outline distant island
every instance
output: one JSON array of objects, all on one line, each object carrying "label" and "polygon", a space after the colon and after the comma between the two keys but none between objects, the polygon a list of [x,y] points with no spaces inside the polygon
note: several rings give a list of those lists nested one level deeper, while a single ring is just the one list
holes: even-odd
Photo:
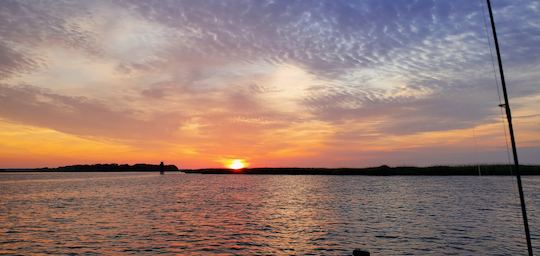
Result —
[{"label": "distant island", "polygon": [[[112,164],[104,164],[82,165],[75,165],[65,166],[54,168],[47,168],[49,167],[41,168],[7,169],[0,169],[0,171],[7,172],[160,172],[160,165],[150,164],[136,164],[132,165],[124,164]],[[179,169],[174,165],[164,165],[164,171],[179,171]]]},{"label": "distant island", "polygon": [[[395,167],[384,165],[378,167],[356,168],[247,168],[238,170],[219,168],[193,169],[180,169],[174,165],[164,165],[164,170],[168,172],[183,172],[189,174],[235,174],[258,175],[358,175],[381,176],[403,175],[404,176],[422,175],[427,176],[448,176],[452,175],[461,176],[496,175],[514,175],[513,166],[509,165],[484,165],[442,166],[418,167],[405,166]],[[54,168],[0,169],[0,172],[160,172],[160,165],[150,164],[136,164],[132,165],[124,164],[95,164],[91,165],[73,165]],[[520,165],[520,171],[522,175],[540,175],[540,165]]]},{"label": "distant island", "polygon": [[[484,175],[513,175],[513,166],[507,165],[495,165],[441,166],[419,167],[391,167],[384,165],[379,167],[357,168],[249,168],[236,170],[216,168],[212,169],[181,170],[186,173],[209,174],[243,174],[266,175],[272,174],[277,175],[368,175],[373,176],[410,175],[440,176],[461,175],[473,176]],[[540,175],[540,166],[536,165],[520,165],[520,173],[523,175]]]}]

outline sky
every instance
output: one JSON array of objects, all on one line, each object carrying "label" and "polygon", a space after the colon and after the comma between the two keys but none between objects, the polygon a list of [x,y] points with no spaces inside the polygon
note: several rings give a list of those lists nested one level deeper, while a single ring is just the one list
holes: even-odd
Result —
[{"label": "sky", "polygon": [[[243,160],[252,167],[352,167],[412,165],[508,163],[505,133],[497,87],[500,83],[492,59],[493,46],[485,2],[481,0],[432,1],[398,0],[318,1],[258,0],[206,1],[128,0],[62,1],[2,0],[0,4],[0,168],[59,166],[85,163],[158,163],[162,161],[184,168],[220,167],[234,159]],[[540,164],[540,2],[531,0],[492,0],[502,54],[521,163]]]}]

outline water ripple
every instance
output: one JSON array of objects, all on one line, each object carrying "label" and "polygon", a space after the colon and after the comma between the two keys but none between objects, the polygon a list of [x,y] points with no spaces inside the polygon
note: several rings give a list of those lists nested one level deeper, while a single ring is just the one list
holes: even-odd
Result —
[{"label": "water ripple", "polygon": [[[526,252],[522,231],[520,211],[512,177],[378,177],[352,176],[268,176],[167,174],[163,176],[147,173],[42,173],[8,174],[0,174],[0,254],[77,254],[84,255],[117,254],[148,255],[161,254],[224,255],[349,255],[355,247],[367,249],[375,255],[519,255]],[[524,177],[534,248],[538,251],[540,208],[540,178]]]}]

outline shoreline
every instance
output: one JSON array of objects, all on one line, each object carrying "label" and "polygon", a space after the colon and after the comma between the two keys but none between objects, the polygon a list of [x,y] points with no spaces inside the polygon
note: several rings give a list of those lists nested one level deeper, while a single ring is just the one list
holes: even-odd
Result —
[{"label": "shoreline", "polygon": [[[164,172],[169,173],[204,174],[231,174],[254,175],[352,175],[375,176],[514,176],[513,166],[509,165],[490,165],[444,166],[436,166],[420,167],[406,166],[390,167],[385,165],[377,167],[355,168],[304,168],[300,167],[260,168],[248,168],[236,170],[221,168],[180,169],[173,165],[167,165]],[[0,169],[0,173],[27,173],[31,172],[48,173],[73,172],[105,172],[110,173],[114,172],[118,173],[127,172],[160,172],[159,165],[140,164],[132,165],[104,164],[98,164],[96,165],[77,165],[54,168],[8,168]],[[540,165],[520,165],[520,171],[521,175],[540,175]]]},{"label": "shoreline", "polygon": [[[482,165],[480,166],[440,166],[418,167],[391,167],[387,166],[360,168],[250,168],[235,170],[220,168],[212,168],[188,170],[181,170],[186,173],[199,174],[233,174],[256,175],[352,175],[375,176],[515,176],[512,170],[513,166],[505,165]],[[540,175],[540,166],[536,165],[520,165],[520,171],[521,175]]]}]

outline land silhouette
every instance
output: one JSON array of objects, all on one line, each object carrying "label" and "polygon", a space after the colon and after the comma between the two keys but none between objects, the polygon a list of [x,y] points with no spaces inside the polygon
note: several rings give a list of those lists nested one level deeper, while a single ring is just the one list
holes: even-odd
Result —
[{"label": "land silhouette", "polygon": [[[181,170],[186,173],[213,174],[251,174],[266,175],[270,174],[287,175],[360,175],[379,176],[402,175],[412,175],[440,176],[461,175],[471,176],[486,175],[513,175],[512,166],[508,165],[482,165],[450,166],[410,167],[412,166],[391,167],[384,165],[379,167],[357,168],[249,168],[237,170],[219,168],[213,169],[205,169]],[[540,165],[520,165],[520,169],[521,175],[540,175]]]},{"label": "land silhouette", "polygon": [[75,165],[64,166],[53,168],[31,168],[9,169],[0,169],[0,171],[7,171],[14,172],[12,171],[29,172],[147,172],[174,171],[179,171],[176,165],[149,164],[136,164],[132,165],[124,164],[113,164],[109,164]]},{"label": "land silhouette", "polygon": [[[513,166],[509,165],[472,165],[450,166],[434,166],[424,167],[404,166],[392,167],[385,165],[376,167],[358,168],[271,168],[246,168],[237,170],[221,168],[187,169],[180,169],[174,165],[150,164],[136,164],[132,165],[124,164],[95,164],[91,165],[73,165],[54,168],[4,169],[0,169],[0,171],[7,172],[114,172],[182,172],[190,174],[237,174],[260,175],[363,175],[375,176],[408,175],[442,176],[459,175],[471,176],[486,175],[514,175]],[[520,165],[520,171],[522,175],[540,175],[540,165]]]}]

